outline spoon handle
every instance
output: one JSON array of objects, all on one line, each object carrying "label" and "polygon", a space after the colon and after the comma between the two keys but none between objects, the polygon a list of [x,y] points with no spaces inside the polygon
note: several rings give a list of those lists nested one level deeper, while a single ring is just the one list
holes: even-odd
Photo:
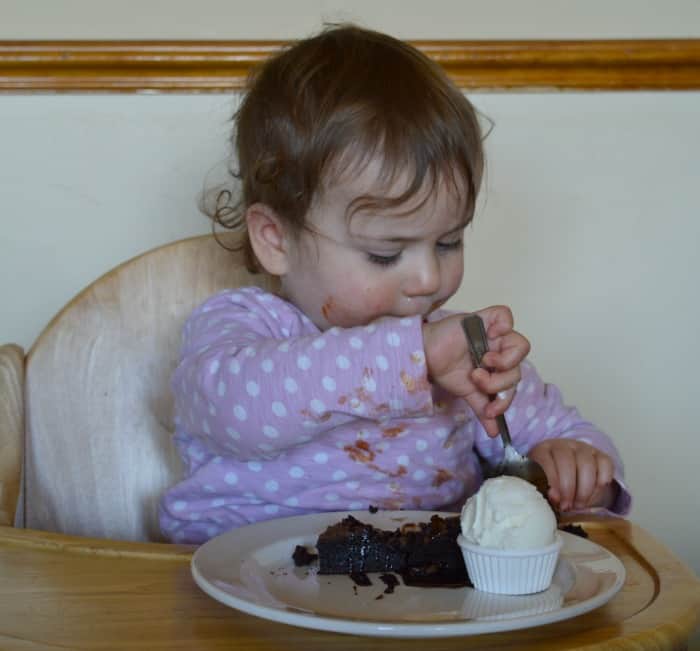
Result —
[{"label": "spoon handle", "polygon": [[[487,337],[483,321],[478,314],[469,314],[462,319],[462,327],[469,345],[470,350],[474,364],[478,367],[482,367],[482,359],[484,355],[488,350],[488,344]],[[496,417],[496,421],[499,429],[499,433],[505,446],[511,446],[511,439],[507,423],[505,418],[502,414]]]}]

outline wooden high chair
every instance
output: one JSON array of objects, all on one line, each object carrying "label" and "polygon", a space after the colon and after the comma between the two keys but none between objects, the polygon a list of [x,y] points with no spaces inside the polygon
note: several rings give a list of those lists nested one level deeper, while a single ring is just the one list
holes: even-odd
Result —
[{"label": "wooden high chair", "polygon": [[168,380],[178,357],[182,324],[193,308],[218,290],[252,283],[271,289],[274,282],[269,276],[250,274],[242,264],[242,255],[225,250],[212,236],[200,236],[162,246],[122,264],[86,287],[53,318],[26,355],[15,345],[0,346],[0,523],[63,533],[121,540],[162,541],[157,521],[157,504],[162,491],[180,476],[180,461],[171,440],[174,415]]}]

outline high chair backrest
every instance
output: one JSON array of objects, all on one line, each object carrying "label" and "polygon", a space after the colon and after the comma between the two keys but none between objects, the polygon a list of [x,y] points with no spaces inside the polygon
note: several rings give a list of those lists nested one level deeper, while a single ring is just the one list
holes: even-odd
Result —
[{"label": "high chair backrest", "polygon": [[153,250],[122,264],[94,282],[75,298],[49,323],[26,358],[26,435],[22,490],[15,523],[31,528],[98,537],[131,540],[162,540],[157,521],[157,504],[162,491],[177,480],[182,469],[172,441],[173,408],[168,380],[177,362],[182,324],[195,306],[220,289],[251,284],[272,288],[274,281],[267,275],[251,275],[242,264],[242,256],[224,249],[211,235],[176,242]]}]

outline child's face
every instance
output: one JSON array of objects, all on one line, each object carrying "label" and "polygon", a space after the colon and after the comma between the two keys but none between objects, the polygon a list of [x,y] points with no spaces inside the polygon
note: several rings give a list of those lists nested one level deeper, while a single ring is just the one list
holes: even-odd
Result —
[{"label": "child's face", "polygon": [[466,221],[465,204],[451,184],[440,182],[424,202],[429,189],[419,193],[406,204],[388,211],[360,210],[348,216],[348,208],[353,200],[364,195],[393,197],[401,194],[409,182],[408,176],[389,184],[378,181],[380,165],[375,159],[352,178],[341,179],[326,189],[310,210],[306,221],[316,234],[304,231],[296,242],[291,243],[288,272],[282,278],[282,288],[286,297],[299,308],[322,330],[332,326],[349,327],[367,324],[383,316],[403,317],[428,314],[449,299],[459,287],[463,273],[463,233]]}]

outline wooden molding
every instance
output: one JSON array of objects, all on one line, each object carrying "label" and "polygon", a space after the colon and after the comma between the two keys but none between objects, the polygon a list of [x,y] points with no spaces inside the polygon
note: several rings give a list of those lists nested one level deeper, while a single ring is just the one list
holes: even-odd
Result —
[{"label": "wooden molding", "polygon": [[[103,93],[164,92],[229,92],[243,88],[250,69],[286,43],[279,41],[0,41],[0,92],[99,92]],[[441,64],[460,87],[472,90],[700,90],[700,39],[654,39],[648,40],[530,41],[413,41],[415,45]]]}]

